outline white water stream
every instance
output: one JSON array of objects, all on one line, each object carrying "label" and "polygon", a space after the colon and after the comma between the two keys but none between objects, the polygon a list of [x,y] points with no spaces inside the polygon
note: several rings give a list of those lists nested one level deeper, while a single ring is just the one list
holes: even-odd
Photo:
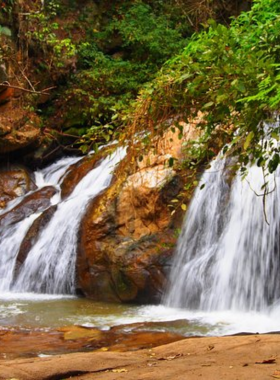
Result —
[{"label": "white water stream", "polygon": [[[40,234],[37,241],[30,251],[20,271],[15,284],[13,284],[13,273],[18,252],[24,236],[34,221],[40,214],[34,214],[22,221],[5,229],[0,234],[0,291],[5,292],[9,291],[16,292],[29,292],[51,294],[75,294],[75,271],[77,236],[79,224],[88,203],[92,199],[110,184],[115,166],[125,155],[125,149],[121,148],[110,156],[106,157],[99,165],[88,173],[78,184],[66,200],[61,201],[60,192],[52,198],[52,204],[58,204],[57,209],[49,223]],[[35,174],[37,186],[41,188],[48,185],[54,185],[58,190],[62,179],[70,165],[76,162],[77,158],[66,158]]]},{"label": "white water stream", "polygon": [[[262,198],[264,180],[262,170],[257,167],[250,167],[248,176],[242,181],[240,175],[236,176],[230,188],[225,179],[225,161],[217,159],[202,177],[201,184],[206,183],[205,189],[200,190],[199,185],[190,206],[177,247],[177,253],[171,275],[170,287],[165,299],[165,304],[171,307],[178,307],[204,314],[243,315],[246,321],[246,316],[254,314],[255,318],[270,321],[267,325],[268,329],[280,329],[280,312],[278,303],[280,298],[280,237],[279,233],[280,225],[280,206],[278,193],[280,184],[279,171],[266,177],[271,191],[265,198],[265,205]],[[251,328],[254,328],[254,319],[251,318]],[[268,223],[265,219],[265,211]]]}]

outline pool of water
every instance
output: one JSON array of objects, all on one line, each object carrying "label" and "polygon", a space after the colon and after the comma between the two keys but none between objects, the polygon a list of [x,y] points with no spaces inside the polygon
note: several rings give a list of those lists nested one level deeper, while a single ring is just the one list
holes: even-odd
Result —
[{"label": "pool of water", "polygon": [[276,306],[263,314],[255,312],[242,313],[230,311],[208,312],[169,308],[161,305],[155,306],[151,305],[145,306],[95,302],[84,298],[44,295],[28,293],[0,293],[0,326],[7,328],[17,327],[26,328],[42,328],[46,329],[72,325],[78,325],[108,329],[112,326],[143,322],[167,322],[180,320],[180,323],[168,323],[147,327],[151,329],[176,332],[187,336],[198,335],[222,335],[233,334],[241,332],[262,333],[276,331],[280,331],[280,307]]}]

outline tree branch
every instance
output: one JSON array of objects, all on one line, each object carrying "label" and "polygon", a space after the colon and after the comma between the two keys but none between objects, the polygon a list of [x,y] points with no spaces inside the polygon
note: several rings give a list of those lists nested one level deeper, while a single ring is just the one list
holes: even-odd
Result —
[{"label": "tree branch", "polygon": [[0,84],[0,88],[2,87],[15,89],[18,90],[25,92],[36,94],[40,94],[40,95],[44,94],[45,95],[49,95],[48,91],[52,89],[56,88],[56,86],[50,87],[45,89],[41,91],[31,90],[18,86],[11,85],[7,82],[5,82]]}]

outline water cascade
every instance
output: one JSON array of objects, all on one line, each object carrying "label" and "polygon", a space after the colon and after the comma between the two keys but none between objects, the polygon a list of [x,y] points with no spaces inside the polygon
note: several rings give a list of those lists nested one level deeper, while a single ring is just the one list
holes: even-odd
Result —
[{"label": "water cascade", "polygon": [[186,308],[191,310],[214,311],[230,310],[235,311],[258,311],[265,312],[275,306],[280,297],[280,242],[279,238],[280,226],[280,207],[278,190],[280,185],[279,171],[275,174],[266,176],[270,192],[266,197],[260,196],[263,192],[264,176],[261,168],[251,167],[247,176],[243,181],[238,173],[232,183],[230,177],[226,175],[226,161],[218,158],[212,163],[211,168],[204,173],[200,183],[207,185],[202,189],[198,186],[188,211],[177,247],[177,252],[170,280],[170,287],[165,298],[165,303],[169,306]]},{"label": "water cascade", "polygon": [[[89,202],[110,184],[115,166],[125,155],[125,149],[121,148],[110,156],[106,157],[99,165],[82,178],[73,191],[65,200],[61,201],[60,192],[53,196],[51,200],[52,205],[57,204],[57,209],[50,221],[40,234],[36,242],[30,250],[26,259],[20,270],[15,283],[13,275],[17,257],[23,238],[35,219],[41,214],[36,212],[22,221],[4,228],[0,233],[0,291],[5,292],[13,291],[18,292],[29,292],[53,294],[75,294],[75,273],[77,234],[79,224]],[[66,158],[35,174],[36,184],[40,188],[51,184],[60,190],[60,184],[70,165],[76,162],[78,158]]]}]

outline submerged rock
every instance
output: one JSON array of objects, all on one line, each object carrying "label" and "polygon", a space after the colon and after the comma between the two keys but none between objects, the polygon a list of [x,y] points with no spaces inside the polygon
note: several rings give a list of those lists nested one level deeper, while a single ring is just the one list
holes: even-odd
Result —
[{"label": "submerged rock", "polygon": [[141,324],[141,326],[124,325],[112,328],[104,331],[97,328],[91,328],[79,326],[69,326],[60,328],[56,330],[36,329],[32,330],[22,329],[4,329],[0,330],[0,359],[7,358],[11,359],[29,357],[35,357],[43,353],[45,355],[55,355],[73,352],[100,351],[133,351],[139,349],[156,347],[163,344],[166,344],[184,339],[184,336],[178,333],[169,332],[164,329],[157,329],[157,323],[153,323],[153,330],[149,325]]}]

